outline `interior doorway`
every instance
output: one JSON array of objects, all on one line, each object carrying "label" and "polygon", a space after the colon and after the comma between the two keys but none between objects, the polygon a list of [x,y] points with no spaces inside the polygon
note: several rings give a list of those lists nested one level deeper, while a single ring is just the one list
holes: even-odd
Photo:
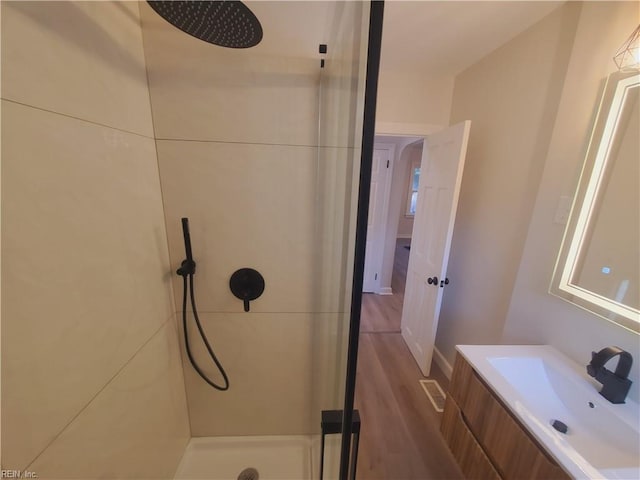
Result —
[{"label": "interior doorway", "polygon": [[[397,135],[391,136],[376,135],[371,191],[365,272],[364,292],[377,294],[372,297],[363,295],[363,317],[367,319],[367,307],[376,308],[378,314],[372,317],[384,320],[386,331],[400,330],[407,345],[424,376],[428,377],[435,349],[435,338],[443,290],[450,282],[446,274],[450,246],[470,127],[470,122],[466,121],[450,127],[435,129],[421,137]],[[391,284],[394,264],[398,248],[410,250],[405,282],[401,288],[396,285],[395,295]],[[389,295],[396,301],[385,301],[376,297]],[[402,232],[404,222],[411,222],[410,228]],[[406,244],[398,244],[407,237],[411,240]],[[380,305],[391,305],[381,309]]]},{"label": "interior doorway", "polygon": [[[442,415],[433,407],[420,382],[425,379],[401,334],[401,319],[410,249],[413,219],[405,215],[410,198],[410,159],[402,156],[412,154],[421,159],[423,138],[405,137],[403,146],[396,148],[390,182],[402,183],[402,188],[390,188],[388,223],[385,232],[386,247],[391,247],[391,266],[389,290],[384,294],[367,293],[362,296],[362,304],[355,403],[367,431],[361,436],[358,458],[358,476],[364,478],[439,478],[460,479],[464,478],[438,431]],[[429,380],[435,380],[445,390],[448,386],[448,379],[437,365],[430,371]],[[412,145],[417,151],[409,152]],[[401,192],[394,195],[395,189]]]},{"label": "interior doorway", "polygon": [[395,135],[376,135],[374,150],[374,165],[372,178],[367,237],[367,248],[365,260],[365,274],[363,292],[381,295],[391,295],[395,293],[392,283],[393,270],[397,239],[410,240],[412,233],[415,210],[415,202],[424,137]]}]

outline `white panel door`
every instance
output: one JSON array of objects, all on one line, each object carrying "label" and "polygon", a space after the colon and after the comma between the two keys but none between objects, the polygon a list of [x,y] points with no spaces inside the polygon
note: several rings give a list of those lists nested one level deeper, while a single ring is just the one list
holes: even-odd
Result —
[{"label": "white panel door", "polygon": [[389,174],[395,147],[391,144],[376,143],[374,146],[370,197],[368,221],[363,286],[363,292],[378,292],[380,284],[380,272],[382,265],[386,219],[388,212],[390,181],[391,175]]},{"label": "white panel door", "polygon": [[413,230],[401,324],[402,335],[424,376],[429,375],[443,291],[447,281],[446,272],[470,127],[470,121],[466,121],[426,137],[423,152],[418,192],[418,198]]}]

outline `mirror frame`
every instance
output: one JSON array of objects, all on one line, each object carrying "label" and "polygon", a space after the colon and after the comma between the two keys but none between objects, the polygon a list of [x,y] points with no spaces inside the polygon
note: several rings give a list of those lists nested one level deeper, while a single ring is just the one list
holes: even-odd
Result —
[{"label": "mirror frame", "polygon": [[618,122],[628,93],[631,88],[640,88],[640,72],[615,72],[608,77],[590,140],[571,211],[552,278],[550,293],[619,325],[635,333],[640,333],[640,310],[608,298],[572,283],[572,279],[582,253],[585,242],[607,167],[610,163],[610,151],[617,132]]}]

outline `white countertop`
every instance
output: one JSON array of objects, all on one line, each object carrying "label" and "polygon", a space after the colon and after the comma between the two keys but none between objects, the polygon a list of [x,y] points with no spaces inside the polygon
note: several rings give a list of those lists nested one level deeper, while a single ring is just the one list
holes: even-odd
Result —
[{"label": "white countertop", "polygon": [[[624,404],[614,405],[599,394],[600,385],[587,375],[585,366],[590,358],[590,351],[586,355],[585,365],[579,365],[548,345],[460,345],[456,348],[514,415],[565,471],[575,478],[603,479],[601,478],[640,480],[640,405],[629,400]],[[570,428],[566,434],[556,431],[550,424],[556,419],[565,422]]]}]

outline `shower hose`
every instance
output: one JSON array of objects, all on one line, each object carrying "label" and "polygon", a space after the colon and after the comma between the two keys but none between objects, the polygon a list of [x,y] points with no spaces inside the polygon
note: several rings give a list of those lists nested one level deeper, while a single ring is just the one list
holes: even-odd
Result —
[{"label": "shower hose", "polygon": [[[226,372],[215,354],[205,334],[198,316],[195,300],[193,273],[183,273],[183,299],[182,305],[183,315],[183,326],[185,341],[185,347],[187,355],[193,367],[202,379],[215,389],[222,391],[228,390],[229,386],[229,381]],[[188,288],[190,292],[190,297],[194,320],[204,344],[211,358],[220,372],[224,380],[224,385],[219,385],[212,381],[207,376],[198,365],[193,357],[190,346],[187,328],[187,292]],[[187,282],[187,276],[189,279]]]}]

